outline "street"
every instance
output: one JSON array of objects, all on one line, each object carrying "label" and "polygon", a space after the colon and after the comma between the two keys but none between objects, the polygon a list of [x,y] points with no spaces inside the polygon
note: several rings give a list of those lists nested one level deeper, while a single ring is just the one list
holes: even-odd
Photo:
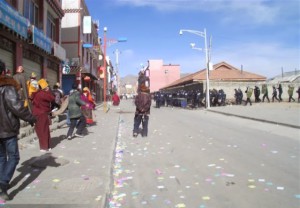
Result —
[{"label": "street", "polygon": [[[299,136],[299,129],[291,128],[218,114],[204,110],[187,110],[178,108],[162,107],[158,109],[152,106],[149,127],[149,134],[147,138],[143,138],[139,135],[136,139],[132,137],[133,116],[134,106],[126,100],[127,104],[122,103],[115,162],[113,171],[115,180],[110,203],[110,207],[138,208],[143,207],[161,208],[166,207],[180,207],[203,208],[213,207],[232,208],[241,207],[245,208],[260,207],[264,208],[299,207],[300,203]],[[120,110],[112,108],[110,113],[117,112]]]},{"label": "street", "polygon": [[268,120],[274,114],[276,118],[281,116],[280,123],[292,121],[295,126],[299,126],[299,104],[295,103],[257,104],[251,106],[229,106],[217,108],[191,110],[167,107],[155,108],[153,103],[150,116],[148,137],[132,137],[133,121],[135,109],[132,99],[122,100],[120,106],[111,106],[106,114],[102,105],[96,109],[97,125],[87,127],[87,135],[83,138],[74,137],[71,141],[65,138],[68,128],[61,128],[51,132],[51,152],[45,154],[40,152],[38,141],[32,142],[31,138],[20,139],[20,149],[21,159],[13,178],[8,193],[13,200],[5,202],[0,201],[1,206],[9,208],[27,207],[46,208],[112,208],[116,207],[129,208],[169,208],[248,208],[252,207],[293,208],[299,207],[300,195],[299,128],[296,128],[225,115],[215,112],[238,113],[244,116],[248,112],[253,117],[263,117]]}]

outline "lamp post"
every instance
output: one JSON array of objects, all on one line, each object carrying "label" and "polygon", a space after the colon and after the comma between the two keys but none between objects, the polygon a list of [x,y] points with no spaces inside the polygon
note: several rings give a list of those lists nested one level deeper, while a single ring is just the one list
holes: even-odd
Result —
[{"label": "lamp post", "polygon": [[106,46],[107,42],[106,37],[107,27],[104,27],[104,37],[103,35],[104,40],[104,44],[103,48],[104,50],[103,54],[104,52],[103,57],[104,55],[103,60],[104,74],[103,87],[104,105],[105,110],[106,108],[106,100],[107,88],[106,90],[107,86],[106,88],[107,84],[107,73],[106,58]]},{"label": "lamp post", "polygon": [[[179,32],[180,35],[182,35],[184,31],[185,32],[191,33],[202,37],[204,38],[205,46],[204,50],[205,52],[205,56],[206,72],[206,108],[209,109],[210,107],[210,103],[209,86],[209,63],[208,56],[207,39],[206,30],[205,28],[203,32],[201,31],[193,30],[181,29]],[[195,44],[192,43],[191,45],[193,49],[197,49],[200,50],[200,48],[195,48]]]},{"label": "lamp post", "polygon": [[104,74],[103,87],[104,105],[103,104],[105,112],[107,108],[107,102],[106,104],[107,97],[107,66],[106,57],[107,43],[109,43],[108,47],[109,46],[115,43],[120,42],[126,42],[127,40],[127,38],[120,38],[116,40],[117,39],[107,39],[106,32],[107,34],[107,27],[104,27],[104,32],[103,39],[104,43],[103,48],[103,61]]}]

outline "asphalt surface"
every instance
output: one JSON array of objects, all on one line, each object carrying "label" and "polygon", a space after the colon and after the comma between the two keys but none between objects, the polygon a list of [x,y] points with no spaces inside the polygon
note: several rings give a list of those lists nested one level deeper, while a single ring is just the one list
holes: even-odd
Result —
[{"label": "asphalt surface", "polygon": [[[117,195],[113,191],[113,187],[119,186],[112,180],[118,173],[117,161],[121,161],[122,149],[122,137],[127,136],[132,134],[133,117],[135,109],[132,100],[122,101],[119,107],[111,106],[107,113],[103,106],[99,106],[96,111],[97,121],[96,125],[87,128],[87,135],[83,138],[74,137],[71,141],[65,138],[68,128],[61,128],[56,130],[51,133],[52,138],[51,143],[52,150],[47,153],[43,153],[39,152],[38,142],[33,140],[33,137],[24,138],[19,141],[20,146],[21,160],[14,175],[9,192],[10,197],[14,199],[6,202],[0,201],[4,207],[85,207],[94,208],[113,207],[112,203],[123,196]],[[235,116],[258,121],[300,129],[300,103],[261,103],[245,106],[236,106],[212,107],[207,111],[224,114],[230,116]],[[123,115],[132,116],[132,123],[128,123],[124,125]],[[122,178],[122,184],[131,178]]]}]

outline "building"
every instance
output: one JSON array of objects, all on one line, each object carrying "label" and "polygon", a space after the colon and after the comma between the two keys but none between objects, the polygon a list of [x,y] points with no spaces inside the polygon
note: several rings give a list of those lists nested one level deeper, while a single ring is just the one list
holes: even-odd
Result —
[{"label": "building", "polygon": [[[234,99],[234,89],[241,88],[244,92],[248,86],[253,87],[258,84],[266,81],[266,77],[264,76],[248,72],[242,69],[243,68],[239,69],[225,62],[220,62],[220,63],[213,65],[213,69],[209,71],[209,85],[210,85],[209,89],[223,89],[226,94],[228,99]],[[202,70],[186,76],[182,78],[177,80],[170,84],[160,88],[160,90],[169,91],[175,91],[183,89],[184,90],[200,90],[200,92],[204,94],[206,91],[206,76],[207,70],[203,68]]]},{"label": "building", "polygon": [[150,73],[149,80],[150,78],[150,91],[153,92],[157,91],[161,88],[172,83],[180,78],[180,65],[171,65],[173,64],[165,65],[163,64],[163,60],[149,60],[147,69],[149,69]]},{"label": "building", "polygon": [[64,15],[60,1],[56,0],[0,0],[0,57],[6,64],[8,69],[15,75],[16,68],[21,65],[24,67],[28,80],[32,72],[37,73],[37,79],[46,78],[51,86],[61,81],[61,71],[62,67],[61,62],[65,60],[66,55],[65,51],[61,46],[61,20]]},{"label": "building", "polygon": [[62,7],[65,14],[62,20],[62,46],[66,49],[67,59],[65,66],[70,69],[63,72],[63,89],[66,94],[70,91],[73,83],[77,82],[80,88],[89,87],[97,102],[103,101],[103,79],[100,81],[100,65],[105,59],[103,57],[100,44],[100,39],[98,36],[99,21],[93,20],[85,3],[83,0],[62,0]]}]

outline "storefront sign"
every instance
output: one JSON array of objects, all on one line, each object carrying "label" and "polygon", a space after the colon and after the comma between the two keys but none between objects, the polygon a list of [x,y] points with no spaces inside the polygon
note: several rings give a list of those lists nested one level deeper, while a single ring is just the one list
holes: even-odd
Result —
[{"label": "storefront sign", "polygon": [[60,60],[65,61],[66,57],[66,53],[65,49],[55,42],[53,42],[54,53],[54,57],[55,56],[60,59]]},{"label": "storefront sign", "polygon": [[25,38],[29,37],[27,35],[27,31],[29,23],[29,21],[25,18],[22,16],[15,10],[10,6],[3,0],[0,0],[0,23],[1,23],[14,31],[23,37]]},{"label": "storefront sign", "polygon": [[52,44],[52,40],[49,38],[41,31],[34,26],[32,24],[31,29],[31,30],[33,34],[33,44],[39,47],[44,50],[50,54],[51,54]]}]

